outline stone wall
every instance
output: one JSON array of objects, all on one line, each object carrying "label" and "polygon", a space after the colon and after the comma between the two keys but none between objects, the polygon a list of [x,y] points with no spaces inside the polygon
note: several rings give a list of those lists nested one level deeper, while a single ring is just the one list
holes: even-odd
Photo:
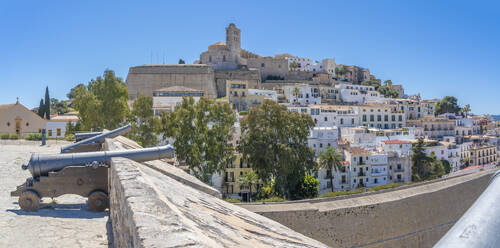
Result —
[{"label": "stone wall", "polygon": [[[160,161],[154,161],[155,167],[147,164],[139,163],[123,158],[112,158],[110,168],[109,178],[110,184],[110,215],[112,222],[115,247],[269,247],[328,247],[321,243],[296,232],[274,221],[224,201],[177,179],[159,171],[164,167],[172,166]],[[129,149],[137,146],[125,138],[106,140],[105,148],[110,149]],[[195,185],[199,183],[196,178],[192,180]]]},{"label": "stone wall", "polygon": [[288,60],[284,59],[277,59],[269,57],[262,57],[260,58],[251,58],[247,59],[247,64],[248,68],[254,68],[260,70],[262,80],[266,80],[267,76],[277,76],[285,78],[288,71]]},{"label": "stone wall", "polygon": [[126,80],[126,84],[132,100],[140,94],[153,95],[153,91],[159,89],[174,86],[182,86],[199,90],[203,90],[208,97],[215,98],[217,94],[214,78],[214,73],[213,69],[206,65],[198,64],[183,64],[179,65],[147,65],[131,67]]},{"label": "stone wall", "polygon": [[260,71],[255,69],[251,69],[247,70],[242,69],[240,70],[215,70],[215,77],[217,92],[217,97],[221,97],[226,96],[226,80],[240,80],[248,82],[248,88],[257,89],[261,88],[261,80]]},{"label": "stone wall", "polygon": [[316,239],[334,247],[432,247],[465,212],[486,187],[494,170],[488,170],[464,176],[409,186],[404,186],[399,189],[352,196],[270,204],[253,204],[241,205],[245,208],[277,221],[305,235]]}]

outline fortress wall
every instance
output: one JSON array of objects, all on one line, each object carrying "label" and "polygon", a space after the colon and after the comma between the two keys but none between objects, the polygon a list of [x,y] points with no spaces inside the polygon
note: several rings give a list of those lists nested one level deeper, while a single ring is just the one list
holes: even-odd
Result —
[{"label": "fortress wall", "polygon": [[130,67],[126,82],[131,98],[135,98],[140,93],[152,96],[154,90],[174,86],[182,86],[205,91],[205,93],[208,97],[215,98],[216,96],[216,89],[214,77],[214,71],[206,65],[188,65],[149,65]]},{"label": "fortress wall", "polygon": [[266,80],[267,76],[279,76],[285,78],[288,71],[288,61],[285,59],[263,58],[248,58],[247,60],[247,64],[248,68],[254,68],[260,70],[261,74],[262,80]]},{"label": "fortress wall", "polygon": [[[274,221],[222,200],[216,194],[212,194],[213,190],[196,179],[191,177],[181,170],[159,160],[146,163],[139,163],[123,158],[111,158],[109,177],[110,214],[114,237],[114,243],[116,247],[248,247],[328,247],[321,243],[296,232]],[[138,148],[139,146],[134,142],[122,137],[106,140],[105,147],[109,150]],[[178,170],[172,174],[172,170]]]},{"label": "fortress wall", "polygon": [[249,88],[259,89],[261,86],[261,78],[259,70],[252,69],[248,70],[215,70],[215,77],[217,93],[217,97],[221,97],[226,96],[226,80],[238,80],[247,81]]},{"label": "fortress wall", "polygon": [[316,239],[332,247],[432,247],[465,212],[485,189],[494,170],[489,170],[468,175],[422,184],[403,187],[392,191],[326,199],[310,200],[287,203],[248,204],[243,207],[279,222],[305,235]]}]

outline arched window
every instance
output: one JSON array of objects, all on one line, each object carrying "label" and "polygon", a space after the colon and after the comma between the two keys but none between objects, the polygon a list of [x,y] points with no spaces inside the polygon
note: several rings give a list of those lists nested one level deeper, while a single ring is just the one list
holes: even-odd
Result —
[{"label": "arched window", "polygon": [[10,122],[7,122],[7,126],[10,126]]},{"label": "arched window", "polygon": [[223,56],[223,62],[227,61],[226,60],[226,56],[224,54]]},{"label": "arched window", "polygon": [[212,56],[209,56],[209,62],[212,62]]},{"label": "arched window", "polygon": [[27,128],[29,126],[29,122],[27,122],[26,124]]}]

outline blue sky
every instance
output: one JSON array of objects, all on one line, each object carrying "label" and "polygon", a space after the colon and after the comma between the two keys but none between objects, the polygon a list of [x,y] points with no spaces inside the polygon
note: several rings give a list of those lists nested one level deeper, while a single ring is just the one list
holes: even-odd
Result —
[{"label": "blue sky", "polygon": [[470,103],[474,113],[500,114],[499,92],[500,54],[500,3],[492,1],[256,1],[0,1],[0,104],[13,103],[18,96],[27,107],[36,107],[44,94],[45,87],[49,86],[51,97],[63,99],[70,88],[79,83],[85,83],[102,74],[105,69],[113,69],[122,79],[126,78],[129,67],[149,63],[163,63],[164,55],[167,63],[176,63],[180,57],[190,64],[211,44],[225,39],[225,26],[232,21],[242,30],[242,48],[258,54],[268,56],[285,52],[317,60],[333,56],[337,63],[358,65],[369,68],[376,77],[403,84],[407,93],[421,93],[425,99],[450,95],[456,96],[461,104]]}]

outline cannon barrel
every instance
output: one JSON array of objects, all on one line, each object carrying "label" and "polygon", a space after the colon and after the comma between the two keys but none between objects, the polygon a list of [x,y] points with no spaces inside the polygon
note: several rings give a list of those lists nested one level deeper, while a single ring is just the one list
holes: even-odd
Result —
[{"label": "cannon barrel", "polygon": [[491,178],[488,186],[485,190],[468,210],[441,239],[434,247],[442,248],[440,247],[450,247],[459,248],[500,247],[500,189],[500,171],[497,171]]},{"label": "cannon barrel", "polygon": [[82,140],[87,139],[101,134],[104,132],[88,132],[84,133],[75,133],[75,139],[77,142]]},{"label": "cannon barrel", "polygon": [[107,138],[113,138],[128,132],[132,129],[132,127],[129,123],[128,125],[121,127],[117,129],[94,136],[80,141],[70,145],[62,147],[61,149],[61,153],[68,153],[79,146],[98,142],[101,143]]},{"label": "cannon barrel", "polygon": [[166,146],[129,150],[92,152],[60,154],[33,154],[28,164],[26,165],[21,165],[23,170],[29,169],[34,178],[42,176],[47,176],[49,172],[53,172],[58,171],[68,166],[79,166],[90,165],[94,163],[104,163],[109,164],[111,158],[116,157],[121,157],[130,159],[139,162],[149,161],[154,160],[173,157],[174,149],[170,144]]}]

